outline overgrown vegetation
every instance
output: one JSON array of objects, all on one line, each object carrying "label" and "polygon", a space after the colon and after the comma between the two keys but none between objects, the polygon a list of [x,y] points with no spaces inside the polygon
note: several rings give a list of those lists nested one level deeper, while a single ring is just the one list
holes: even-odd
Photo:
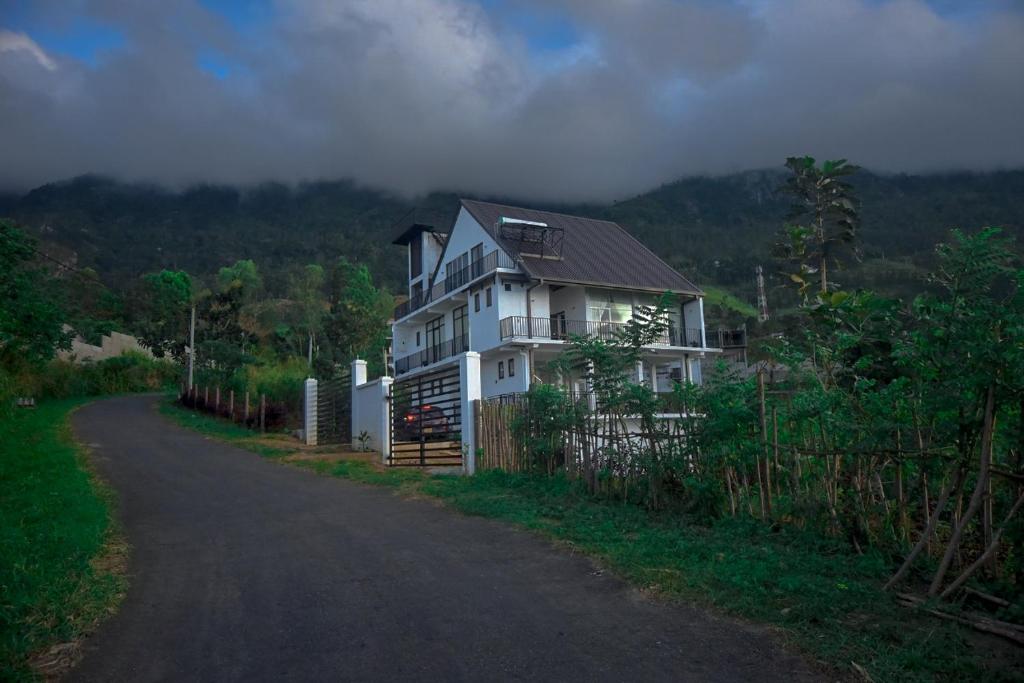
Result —
[{"label": "overgrown vegetation", "polygon": [[123,554],[110,513],[110,494],[89,472],[83,452],[72,440],[67,416],[84,400],[50,401],[33,410],[22,410],[0,421],[0,560],[0,680],[20,680],[34,677],[28,661],[54,644],[72,641],[80,637],[116,604],[124,586],[123,575],[117,570]]}]

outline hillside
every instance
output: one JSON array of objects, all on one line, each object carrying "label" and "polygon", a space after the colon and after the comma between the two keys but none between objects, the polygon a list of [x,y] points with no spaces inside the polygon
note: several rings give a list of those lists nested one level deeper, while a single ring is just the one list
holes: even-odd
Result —
[{"label": "hillside", "polygon": [[[404,273],[404,261],[390,244],[396,222],[414,206],[450,217],[456,206],[456,194],[434,193],[415,202],[343,181],[310,183],[292,187],[272,183],[248,188],[203,185],[176,192],[149,185],[121,183],[99,177],[87,176],[43,186],[22,195],[0,196],[0,214],[28,226],[56,255],[96,269],[110,283],[121,284],[155,268],[182,268],[202,276],[238,259],[251,258],[259,263],[271,288],[282,283],[289,266],[328,260],[341,255],[367,264],[381,283],[398,290]],[[722,286],[745,302],[753,302],[753,268],[761,262],[770,273],[769,246],[788,212],[788,199],[778,190],[785,176],[777,171],[752,171],[722,177],[684,179],[612,205],[546,205],[539,207],[616,220],[671,263],[701,283]],[[1024,235],[1024,170],[983,174],[961,173],[921,176],[883,176],[861,171],[853,180],[862,203],[864,261],[837,278],[844,285],[869,285],[890,293],[908,294],[919,288],[921,268],[930,264],[933,246],[952,227],[972,228],[999,224],[1020,240]],[[528,206],[537,203],[505,199]]]}]

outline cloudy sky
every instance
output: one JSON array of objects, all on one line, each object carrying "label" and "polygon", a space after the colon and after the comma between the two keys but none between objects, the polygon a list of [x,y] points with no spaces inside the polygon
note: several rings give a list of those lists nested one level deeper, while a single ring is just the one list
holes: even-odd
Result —
[{"label": "cloudy sky", "polygon": [[330,0],[290,1],[166,0],[142,3],[130,0],[0,0],[0,186],[21,189],[87,172],[178,186],[199,181],[248,183],[346,177],[411,195],[438,188],[552,199],[615,199],[685,175],[777,166],[788,155],[842,156],[879,171],[913,171],[1024,167],[1024,0]]}]

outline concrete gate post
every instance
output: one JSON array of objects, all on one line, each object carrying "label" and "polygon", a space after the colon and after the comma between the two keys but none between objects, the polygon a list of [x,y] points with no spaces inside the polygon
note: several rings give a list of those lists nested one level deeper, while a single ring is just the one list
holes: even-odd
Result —
[{"label": "concrete gate post", "polygon": [[312,446],[317,446],[317,435],[318,425],[317,414],[318,384],[316,379],[309,378],[305,380],[304,391],[304,435],[306,444]]},{"label": "concrete gate post", "polygon": [[361,424],[359,414],[358,387],[366,383],[367,379],[367,361],[356,359],[351,362],[350,383],[350,429],[351,441],[350,445],[353,450],[358,449],[358,441],[357,437],[359,433],[357,425]]},{"label": "concrete gate post", "polygon": [[473,418],[473,405],[475,401],[481,398],[481,370],[480,353],[469,351],[463,354],[460,359],[461,416],[462,447],[465,454],[464,461],[464,470],[467,475],[474,475],[476,467],[476,450],[478,441],[475,431],[475,422]]}]

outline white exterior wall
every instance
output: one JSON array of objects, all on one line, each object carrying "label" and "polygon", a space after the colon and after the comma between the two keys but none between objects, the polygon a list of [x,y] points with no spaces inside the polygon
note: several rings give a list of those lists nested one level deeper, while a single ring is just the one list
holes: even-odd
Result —
[{"label": "white exterior wall", "polygon": [[444,277],[444,265],[448,262],[462,254],[469,251],[478,244],[483,244],[483,254],[487,255],[498,247],[489,235],[464,208],[461,208],[448,240],[444,253],[439,260],[440,264],[439,277]]},{"label": "white exterior wall", "polygon": [[530,300],[530,316],[536,318],[550,318],[550,294],[548,285],[539,285],[530,290],[529,296]]},{"label": "white exterior wall", "polygon": [[[491,282],[470,290],[468,301],[468,311],[470,330],[470,347],[472,351],[482,352],[494,348],[500,343],[499,322],[499,312],[501,308],[501,301],[499,293],[500,285],[496,282]],[[492,290],[492,307],[486,307],[486,290],[489,286]],[[480,297],[480,312],[475,312],[474,297],[478,293]]]},{"label": "white exterior wall", "polygon": [[587,301],[584,287],[578,286],[567,286],[550,293],[549,304],[549,311],[553,314],[564,312],[567,320],[577,320],[582,321],[587,319]]},{"label": "white exterior wall", "polygon": [[380,379],[353,387],[353,393],[351,410],[352,422],[352,439],[353,447],[359,447],[358,436],[364,431],[370,436],[367,446],[370,450],[380,451],[384,442],[382,431],[388,420],[382,418],[382,411],[386,412],[385,399],[387,392]]},{"label": "white exterior wall", "polygon": [[[528,366],[528,354],[523,350],[515,349],[504,351],[497,351],[481,359],[481,389],[483,397],[488,397],[511,393],[528,391],[529,385],[530,370]],[[509,377],[507,371],[507,363],[511,357],[515,362],[515,377]],[[505,363],[505,376],[502,380],[498,378],[498,361]]]}]

